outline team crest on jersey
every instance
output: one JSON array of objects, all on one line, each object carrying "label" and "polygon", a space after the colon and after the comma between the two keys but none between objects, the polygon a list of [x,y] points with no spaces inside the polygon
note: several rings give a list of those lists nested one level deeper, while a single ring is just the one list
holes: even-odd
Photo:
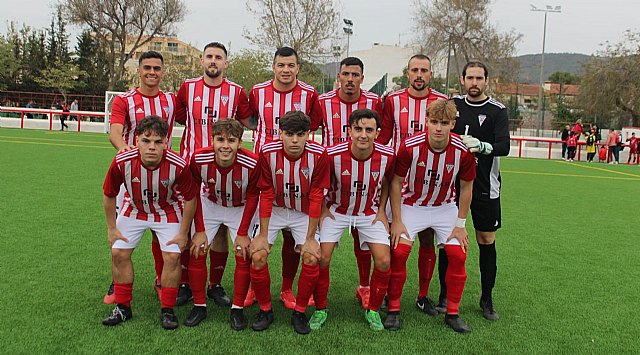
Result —
[{"label": "team crest on jersey", "polygon": [[278,175],[283,175],[283,171],[282,169],[278,169],[275,174]]},{"label": "team crest on jersey", "polygon": [[170,184],[170,180],[168,179],[163,179],[159,181],[161,182],[161,184],[166,188]]},{"label": "team crest on jersey", "polygon": [[343,176],[349,176],[351,175],[349,171],[350,170],[345,169],[342,173]]},{"label": "team crest on jersey", "polygon": [[447,173],[448,172],[450,173],[453,168],[454,168],[454,164],[446,164]]},{"label": "team crest on jersey", "polygon": [[214,178],[210,178],[208,181],[208,183],[212,184],[216,184],[216,180]]},{"label": "team crest on jersey", "polygon": [[482,114],[479,114],[478,116],[479,124],[481,127],[486,118],[486,115]]},{"label": "team crest on jersey", "polygon": [[135,177],[132,179],[132,183],[139,183],[140,181],[138,177]]},{"label": "team crest on jersey", "polygon": [[309,168],[301,168],[301,171],[304,176],[308,179],[309,175]]},{"label": "team crest on jersey", "polygon": [[301,103],[299,102],[295,102],[294,105],[296,111],[300,111],[301,109]]},{"label": "team crest on jersey", "polygon": [[144,110],[142,108],[138,108],[136,111],[136,113],[141,114],[139,113],[144,113]]},{"label": "team crest on jersey", "polygon": [[372,171],[371,174],[374,180],[378,180],[378,178],[380,174],[380,172],[378,171]]},{"label": "team crest on jersey", "polygon": [[407,113],[408,111],[406,107],[403,107],[400,112],[403,113]]},{"label": "team crest on jersey", "polygon": [[336,112],[333,116],[334,119],[336,119],[340,118],[340,115],[337,113]]},{"label": "team crest on jersey", "polygon": [[273,103],[269,102],[265,105],[265,108],[272,108],[272,104]]},{"label": "team crest on jersey", "polygon": [[229,99],[229,96],[228,95],[225,95],[221,96],[221,99],[224,105],[226,105]]},{"label": "team crest on jersey", "polygon": [[416,165],[419,167],[424,167],[427,165],[422,161],[421,161]]},{"label": "team crest on jersey", "polygon": [[201,96],[197,96],[194,100],[194,102],[201,102],[202,101],[200,97]]},{"label": "team crest on jersey", "polygon": [[237,188],[241,188],[242,186],[242,180],[234,180],[234,184],[235,184]]}]

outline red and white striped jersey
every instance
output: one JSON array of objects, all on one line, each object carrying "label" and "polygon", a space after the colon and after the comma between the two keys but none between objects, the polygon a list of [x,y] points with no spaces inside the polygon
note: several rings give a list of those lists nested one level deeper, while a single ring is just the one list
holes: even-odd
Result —
[{"label": "red and white striped jersey", "polygon": [[115,97],[112,106],[112,111],[110,117],[110,124],[118,123],[123,125],[123,138],[125,143],[131,146],[135,146],[137,137],[136,130],[138,122],[148,115],[157,115],[167,122],[169,126],[168,137],[168,147],[171,148],[171,135],[174,124],[176,111],[176,96],[172,93],[165,93],[161,91],[155,96],[151,97],[143,95],[138,89],[134,89]]},{"label": "red and white striped jersey", "polygon": [[379,205],[379,194],[384,177],[389,181],[393,178],[394,170],[394,152],[391,148],[375,142],[372,154],[368,159],[361,161],[352,156],[351,149],[351,140],[331,147],[327,148],[330,165],[331,186],[327,198],[327,206],[330,210],[344,215],[361,216],[369,216],[377,213]]},{"label": "red and white striped jersey", "polygon": [[185,125],[180,148],[180,153],[182,157],[188,160],[190,155],[199,148],[212,146],[211,125],[222,118],[236,118],[245,119],[252,115],[247,96],[243,87],[225,78],[220,85],[214,87],[206,84],[203,77],[183,81],[178,93],[177,98],[177,122]]},{"label": "red and white striped jersey", "polygon": [[388,144],[393,137],[392,145],[397,153],[400,143],[415,134],[426,130],[427,106],[432,102],[438,99],[443,99],[448,100],[447,96],[431,89],[426,97],[420,98],[410,95],[407,89],[402,90],[392,93],[385,99],[380,134],[377,141],[383,144]]},{"label": "red and white striped jersey", "polygon": [[309,116],[317,100],[318,95],[315,88],[297,79],[297,84],[291,91],[285,92],[281,92],[275,89],[273,85],[273,79],[260,84],[256,84],[252,89],[249,98],[250,105],[257,120],[256,136],[254,146],[254,152],[259,152],[264,145],[271,142],[279,140],[279,118],[288,112],[294,110],[303,112]]},{"label": "red and white striped jersey", "polygon": [[116,198],[123,183],[126,190],[124,203],[121,209],[121,214],[127,217],[148,221],[170,223],[179,223],[184,201],[192,200],[198,194],[198,185],[194,181],[186,162],[173,151],[166,149],[159,165],[153,169],[146,168],[142,163],[138,148],[116,154],[107,174],[103,186],[104,195]]},{"label": "red and white striped jersey", "polygon": [[326,191],[329,187],[329,162],[325,148],[317,143],[308,140],[305,145],[305,149],[300,157],[294,160],[287,156],[282,141],[273,142],[265,145],[262,150],[259,163],[261,171],[260,179],[258,185],[261,191],[272,190],[274,194],[273,205],[296,210],[304,213],[309,214],[309,195],[312,189],[318,189]]},{"label": "red and white striped jersey", "polygon": [[312,110],[311,125],[311,131],[315,131],[319,126],[323,126],[322,145],[327,146],[332,146],[350,139],[347,130],[349,126],[349,117],[353,111],[360,109],[366,108],[374,110],[382,117],[382,103],[380,97],[376,94],[362,89],[358,100],[354,102],[346,102],[341,99],[338,94],[338,89],[319,96],[316,107]]},{"label": "red and white striped jersey", "polygon": [[471,181],[475,179],[475,155],[469,152],[459,135],[450,132],[448,145],[442,152],[434,152],[429,145],[427,132],[423,132],[406,139],[401,145],[396,158],[395,175],[405,177],[402,195],[404,204],[418,206],[438,206],[455,202],[456,198],[455,181],[457,176],[466,181]]}]

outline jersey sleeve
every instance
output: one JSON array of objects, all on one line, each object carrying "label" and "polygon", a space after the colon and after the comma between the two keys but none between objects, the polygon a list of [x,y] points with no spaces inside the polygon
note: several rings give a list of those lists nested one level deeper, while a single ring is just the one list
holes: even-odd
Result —
[{"label": "jersey sleeve", "polygon": [[474,180],[476,176],[475,154],[468,152],[466,152],[460,161],[460,165],[459,176],[461,180],[470,181]]},{"label": "jersey sleeve", "polygon": [[494,128],[494,136],[495,140],[493,144],[493,156],[506,156],[509,154],[510,146],[510,138],[508,116],[507,109],[503,107],[498,113],[496,121]]},{"label": "jersey sleeve", "polygon": [[246,193],[246,200],[240,225],[238,231],[238,235],[242,235],[244,236],[248,235],[248,231],[254,214],[258,205],[259,201],[260,192],[258,186],[258,182],[260,175],[260,171],[256,165],[256,168],[252,170],[251,174],[249,176],[249,180]]},{"label": "jersey sleeve", "polygon": [[311,110],[310,115],[311,122],[310,126],[310,130],[313,132],[317,130],[320,126],[323,126],[323,117],[322,108],[319,100],[315,100],[315,101]]},{"label": "jersey sleeve", "polygon": [[103,191],[104,195],[112,198],[117,196],[119,192],[121,186],[124,180],[122,174],[118,165],[115,158],[114,158],[110,166],[104,181],[103,186]]},{"label": "jersey sleeve", "polygon": [[394,156],[390,156],[387,164],[387,168],[385,173],[385,177],[387,181],[391,181],[393,179],[395,172],[396,157]]},{"label": "jersey sleeve", "polygon": [[387,145],[391,139],[393,134],[394,119],[393,114],[393,102],[391,97],[387,97],[384,103],[384,106],[382,110],[381,123],[381,129],[377,139],[376,140],[377,142],[382,144]]},{"label": "jersey sleeve", "polygon": [[330,161],[328,155],[325,150],[320,156],[317,162],[317,166],[314,170],[312,179],[311,184],[311,188],[329,189],[330,185]]},{"label": "jersey sleeve", "polygon": [[110,118],[110,124],[118,124],[125,125],[126,117],[128,113],[128,105],[126,101],[120,96],[116,96],[113,101],[111,113]]},{"label": "jersey sleeve", "polygon": [[235,115],[235,119],[245,119],[249,118],[253,115],[253,111],[250,106],[248,97],[244,89],[240,87],[241,88],[237,88],[238,92],[237,97],[238,95],[238,103]]},{"label": "jersey sleeve", "polygon": [[373,108],[379,115],[382,120],[383,114],[383,106],[382,99],[380,98],[378,98],[375,103],[373,107]]},{"label": "jersey sleeve", "polygon": [[407,177],[406,176],[411,166],[412,158],[411,154],[409,153],[404,141],[400,145],[395,161],[395,175],[403,177]]},{"label": "jersey sleeve", "polygon": [[252,111],[252,115],[256,117],[257,118],[259,118],[259,113],[258,104],[259,102],[256,96],[256,89],[252,88],[251,92],[250,90],[248,101],[249,99],[249,107]]},{"label": "jersey sleeve", "polygon": [[203,216],[202,203],[201,198],[197,198],[196,205],[196,209],[194,217],[193,222],[195,226],[195,231],[198,232],[205,232],[206,228],[205,227]]},{"label": "jersey sleeve", "polygon": [[264,155],[260,155],[258,166],[260,171],[257,185],[260,192],[259,206],[260,218],[266,218],[271,216],[272,209],[274,197],[274,185],[272,180],[271,169],[269,164],[267,160]]},{"label": "jersey sleeve", "polygon": [[182,83],[178,91],[176,99],[176,114],[175,118],[176,122],[181,123],[179,124],[185,125],[186,121],[188,105],[187,100],[187,89],[185,83]]},{"label": "jersey sleeve", "polygon": [[182,169],[175,182],[176,186],[176,190],[180,192],[186,201],[189,201],[196,197],[199,189],[199,185],[195,183],[191,170],[187,165],[186,167]]}]

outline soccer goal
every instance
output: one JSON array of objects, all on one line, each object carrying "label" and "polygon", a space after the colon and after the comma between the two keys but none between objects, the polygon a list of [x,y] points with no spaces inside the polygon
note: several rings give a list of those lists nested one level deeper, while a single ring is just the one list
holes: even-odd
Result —
[{"label": "soccer goal", "polygon": [[116,96],[121,94],[124,92],[106,91],[105,94],[105,107],[104,114],[105,112],[104,127],[104,131],[105,133],[109,133],[110,125],[110,118],[112,107],[113,101]]}]

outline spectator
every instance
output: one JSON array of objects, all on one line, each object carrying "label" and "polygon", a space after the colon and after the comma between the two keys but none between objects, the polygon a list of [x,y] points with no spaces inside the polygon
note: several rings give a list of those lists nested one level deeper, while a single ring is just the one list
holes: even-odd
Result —
[{"label": "spectator", "polygon": [[600,128],[595,124],[591,127],[595,129],[596,139],[596,143],[600,143],[602,141],[602,137]]},{"label": "spectator", "polygon": [[582,119],[578,119],[574,125],[572,129],[572,133],[573,131],[576,135],[576,139],[579,139],[584,129],[584,126],[582,122]]},{"label": "spectator", "polygon": [[615,129],[611,129],[611,130],[608,136],[605,145],[609,148],[609,153],[608,158],[609,164],[619,164],[619,157],[618,142],[620,138]]},{"label": "spectator", "polygon": [[561,131],[562,149],[562,160],[566,160],[565,158],[567,150],[567,142],[566,142],[569,136],[570,130],[570,126],[568,125],[566,125],[564,129]]},{"label": "spectator", "polygon": [[[28,109],[30,109],[34,108],[34,104],[33,100],[30,100],[25,107]],[[27,111],[26,116],[28,119],[32,119],[33,118],[33,114]]]},{"label": "spectator", "polygon": [[[74,99],[70,106],[70,110],[71,112],[75,112],[79,110],[78,100],[76,99]],[[79,119],[77,115],[73,115],[72,117],[71,115],[71,120],[79,121],[77,120]]]},{"label": "spectator", "polygon": [[629,145],[630,149],[627,164],[631,164],[631,160],[633,157],[633,164],[637,163],[637,157],[638,141],[635,135],[635,133],[632,133],[631,137],[626,139],[626,142],[629,142]]},{"label": "spectator", "polygon": [[592,127],[589,132],[590,133],[587,133],[585,138],[586,142],[587,154],[587,160],[590,164],[592,162],[596,153],[596,129]]},{"label": "spectator", "polygon": [[68,116],[69,110],[65,100],[60,105],[60,109],[64,112],[62,113],[64,114],[60,115],[61,129],[59,130],[64,131],[64,128],[67,128],[67,130],[69,129],[68,125],[65,122],[69,115]]},{"label": "spectator", "polygon": [[566,141],[567,147],[567,155],[568,161],[573,162],[576,154],[577,146],[577,141],[579,136],[580,135],[573,131],[569,132],[569,136]]}]

